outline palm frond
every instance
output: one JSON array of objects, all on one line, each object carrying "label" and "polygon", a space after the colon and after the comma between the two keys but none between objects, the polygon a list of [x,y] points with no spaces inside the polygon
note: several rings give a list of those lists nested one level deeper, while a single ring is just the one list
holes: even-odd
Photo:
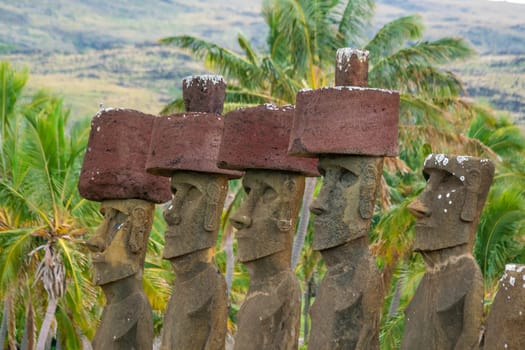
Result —
[{"label": "palm frond", "polygon": [[[311,19],[307,15],[313,11],[309,8],[317,5],[317,2],[313,1],[307,2],[303,2],[292,0],[268,0],[263,3],[263,7],[270,7],[265,11],[272,12],[274,24],[276,24],[274,41],[270,44],[270,52],[282,52],[285,45],[287,54],[284,56],[272,56],[266,59],[266,61],[272,60],[282,66],[290,65],[290,68],[294,70],[295,74],[305,77],[310,86],[315,86],[314,77],[315,58],[314,57],[315,48],[314,47],[315,41],[312,41],[311,24]],[[279,48],[275,47],[279,44]]]},{"label": "palm frond", "polygon": [[525,236],[525,218],[523,214],[525,211],[525,193],[522,188],[503,186],[496,186],[492,188],[488,198],[487,203],[481,217],[474,249],[474,254],[483,272],[487,285],[492,284],[503,273],[506,263],[515,262],[516,257],[525,253],[525,244],[523,240]]},{"label": "palm frond", "polygon": [[24,270],[28,259],[27,255],[33,246],[33,240],[30,234],[33,228],[24,228],[0,232],[0,246],[2,249],[2,253],[0,256],[0,290],[4,290],[14,282],[20,272]]},{"label": "palm frond", "polygon": [[230,50],[213,43],[190,36],[175,36],[161,39],[159,43],[174,45],[181,48],[188,49],[198,58],[203,60],[211,67],[217,70],[226,77],[230,79],[235,79],[243,82],[248,86],[253,86],[254,82],[258,80],[253,78],[257,73],[257,66],[255,66],[246,58]]},{"label": "palm frond", "polygon": [[370,52],[370,63],[373,65],[385,57],[387,57],[395,53],[408,42],[421,39],[423,30],[422,18],[418,15],[411,15],[409,16],[401,17],[385,24],[375,35],[364,48]]},{"label": "palm frond", "polygon": [[257,66],[259,61],[258,56],[254,49],[252,47],[249,41],[246,37],[239,33],[238,36],[238,41],[239,45],[244,52],[244,53],[249,61],[255,66]]},{"label": "palm frond", "polygon": [[161,115],[168,115],[180,112],[182,112],[185,110],[185,106],[184,101],[181,97],[172,101],[165,106],[163,108],[160,112]]},{"label": "palm frond", "polygon": [[[445,77],[449,79],[448,85],[460,82],[450,73],[446,74],[436,75],[437,69],[424,68],[439,64],[449,63],[457,59],[463,59],[471,56],[473,52],[466,42],[460,39],[452,38],[445,38],[431,42],[420,42],[412,46],[406,47],[399,50],[391,55],[379,57],[379,60],[374,63],[370,69],[369,77],[370,85],[380,87],[393,86],[391,87],[399,88],[403,86],[402,84],[396,86],[389,82],[391,79],[398,82],[409,81],[407,71],[416,72],[415,68],[426,69],[427,74],[421,77],[428,78],[430,72],[434,78],[429,83],[438,78],[441,82]],[[411,80],[415,80],[418,76],[413,76]],[[403,74],[406,76],[402,79]]]},{"label": "palm frond", "polygon": [[338,25],[338,33],[337,48],[348,47],[346,46],[359,48],[363,47],[365,35],[370,25],[375,7],[375,2],[371,0],[348,0],[345,6],[345,2],[338,2],[337,10],[333,12],[332,21]]}]

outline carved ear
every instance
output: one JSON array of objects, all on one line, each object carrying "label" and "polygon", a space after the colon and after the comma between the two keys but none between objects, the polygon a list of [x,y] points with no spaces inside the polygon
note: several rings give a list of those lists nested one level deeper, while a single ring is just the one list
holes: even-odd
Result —
[{"label": "carved ear", "polygon": [[360,188],[359,199],[359,210],[360,216],[364,219],[368,219],[372,217],[374,210],[376,192],[377,182],[377,176],[378,176],[376,167],[372,164],[367,164],[362,174],[362,180]]},{"label": "carved ear", "polygon": [[290,178],[289,178],[285,180],[284,185],[284,189],[290,194],[291,194],[295,191],[296,183],[294,179]]},{"label": "carved ear", "polygon": [[130,248],[133,253],[137,253],[141,251],[143,247],[143,244],[146,227],[146,213],[144,208],[137,207],[132,210],[131,217],[131,230],[130,234],[129,243]]},{"label": "carved ear", "polygon": [[205,231],[213,232],[218,229],[219,224],[220,216],[218,212],[218,207],[220,195],[220,187],[215,183],[209,183],[206,190],[206,199],[204,227]]},{"label": "carved ear", "polygon": [[473,170],[468,171],[465,181],[466,181],[466,195],[461,214],[461,219],[466,222],[472,222],[476,214],[477,208],[478,197],[478,193],[481,182],[481,178],[480,171],[476,169],[471,169]]}]

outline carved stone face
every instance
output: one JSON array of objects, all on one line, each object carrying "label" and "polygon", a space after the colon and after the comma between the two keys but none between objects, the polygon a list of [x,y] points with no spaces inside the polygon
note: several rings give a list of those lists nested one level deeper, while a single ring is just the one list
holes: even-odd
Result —
[{"label": "carved stone face", "polygon": [[94,283],[99,286],[128,277],[135,274],[142,274],[147,242],[151,228],[154,208],[154,204],[146,201],[134,199],[126,200],[110,200],[102,202],[100,211],[105,216],[98,230],[85,242],[92,253],[92,260],[94,267]]},{"label": "carved stone face", "polygon": [[238,230],[236,235],[238,243],[238,259],[242,262],[252,261],[287,249],[291,250],[297,219],[298,212],[304,190],[304,177],[295,173],[265,170],[248,170],[243,179],[243,186],[247,196],[239,209],[230,218],[232,225]]},{"label": "carved stone face", "polygon": [[426,171],[429,176],[425,190],[407,207],[416,218],[416,236],[414,244],[414,250],[436,250],[462,244],[467,243],[469,238],[468,231],[470,224],[461,219],[461,213],[465,200],[466,190],[464,184],[455,176],[443,170],[434,169],[430,169]]},{"label": "carved stone face", "polygon": [[349,156],[322,156],[319,162],[319,169],[323,177],[323,185],[318,196],[311,205],[310,210],[315,214],[314,225],[315,232],[313,240],[313,249],[320,250],[332,248],[368,234],[370,224],[374,209],[376,194],[382,170],[383,158],[379,157]]},{"label": "carved stone face", "polygon": [[163,255],[164,259],[170,259],[203,249],[214,247],[216,243],[218,229],[225,198],[228,190],[228,180],[225,175],[221,175],[182,171],[174,174],[171,179],[171,188],[174,196],[168,207],[164,212],[167,228],[165,235],[165,246]]},{"label": "carved stone face", "polygon": [[494,168],[491,162],[487,160],[463,156],[449,156],[438,154],[429,156],[425,162],[424,173],[427,183],[425,189],[408,207],[409,211],[416,217],[416,235],[413,250],[418,251],[429,251],[453,247],[464,244],[472,246],[479,217],[493,176]]}]

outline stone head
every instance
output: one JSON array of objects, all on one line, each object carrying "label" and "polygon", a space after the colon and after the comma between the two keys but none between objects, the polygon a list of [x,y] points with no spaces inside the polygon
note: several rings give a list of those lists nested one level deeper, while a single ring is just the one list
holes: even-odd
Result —
[{"label": "stone head", "polygon": [[430,154],[425,161],[423,173],[427,181],[425,189],[408,207],[409,211],[416,217],[416,236],[413,249],[417,251],[427,251],[438,250],[466,244],[472,248],[480,215],[484,205],[494,174],[494,166],[490,160],[464,156],[458,156],[439,154]]},{"label": "stone head", "polygon": [[93,235],[85,242],[92,253],[92,260],[94,267],[94,283],[99,286],[135,275],[140,279],[142,274],[148,240],[152,224],[154,211],[154,204],[143,200],[135,199],[125,199],[121,200],[107,200],[102,202],[100,210],[104,217],[102,223]]},{"label": "stone head", "polygon": [[233,226],[237,229],[238,257],[241,262],[247,262],[265,257],[283,251],[291,251],[296,224],[304,190],[304,176],[293,172],[270,170],[247,170],[243,180],[243,186],[247,196],[239,208],[230,219]]},{"label": "stone head", "polygon": [[315,233],[312,247],[316,250],[329,249],[367,235],[374,210],[376,197],[382,173],[383,157],[359,156],[344,156],[320,156],[319,170],[323,176],[323,184],[318,196],[311,205],[310,209],[316,216],[314,220]]},{"label": "stone head", "polygon": [[164,215],[167,225],[165,236],[164,258],[169,259],[179,257],[189,253],[215,246],[223,207],[228,188],[228,177],[225,175],[187,171],[176,171],[171,178],[171,187],[174,197],[165,210]]}]

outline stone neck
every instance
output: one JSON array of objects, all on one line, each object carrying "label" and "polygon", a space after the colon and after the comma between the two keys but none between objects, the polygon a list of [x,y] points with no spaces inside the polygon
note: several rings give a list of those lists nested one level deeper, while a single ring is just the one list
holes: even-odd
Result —
[{"label": "stone neck", "polygon": [[364,256],[369,254],[368,247],[368,237],[360,237],[356,239],[333,248],[322,250],[321,251],[322,256],[328,269],[332,269],[342,265],[346,265],[351,262]]},{"label": "stone neck", "polygon": [[461,244],[463,245],[456,246],[449,248],[442,249],[429,251],[421,251],[424,260],[427,268],[427,271],[432,272],[439,270],[448,265],[455,263],[459,260],[464,257],[472,257],[467,244]]},{"label": "stone neck", "polygon": [[116,303],[128,297],[129,296],[138,292],[143,294],[142,280],[138,279],[136,275],[132,275],[123,279],[108,283],[108,284],[100,285],[103,291],[106,298],[107,304]]},{"label": "stone neck", "polygon": [[263,257],[263,258],[250,261],[244,263],[248,271],[252,283],[256,283],[263,282],[284,271],[291,270],[290,263],[289,259],[285,258],[290,255],[285,252],[286,251],[282,251],[277,253]]},{"label": "stone neck", "polygon": [[196,251],[185,255],[170,259],[173,269],[176,275],[176,279],[180,282],[185,282],[190,280],[194,278],[207,269],[216,265],[213,256],[213,249],[204,249],[202,250]]}]

